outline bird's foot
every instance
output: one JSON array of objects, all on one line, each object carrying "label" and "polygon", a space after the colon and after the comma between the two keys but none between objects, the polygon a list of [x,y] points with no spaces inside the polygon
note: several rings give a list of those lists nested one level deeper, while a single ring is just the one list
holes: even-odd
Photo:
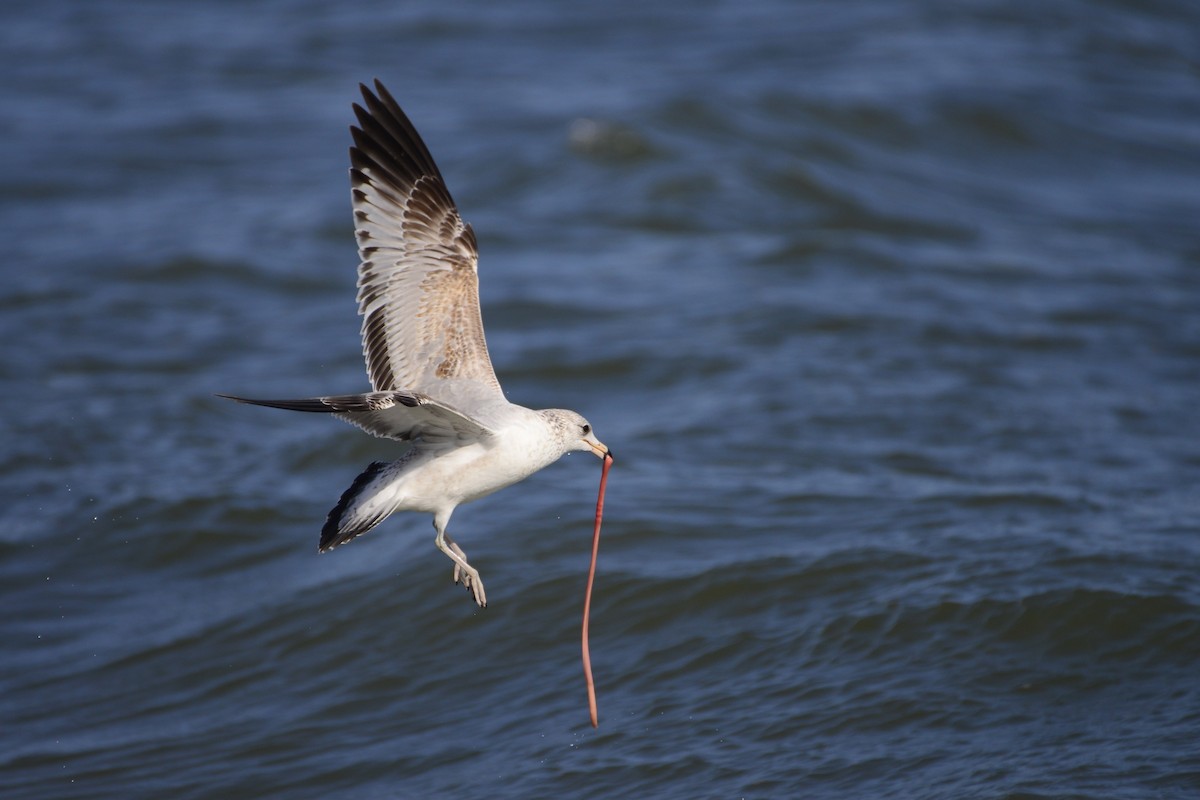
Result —
[{"label": "bird's foot", "polygon": [[455,584],[461,582],[466,589],[471,592],[475,601],[479,607],[484,608],[487,606],[486,595],[483,584],[478,571],[471,567],[463,568],[457,565],[455,566]]},{"label": "bird's foot", "polygon": [[438,531],[438,536],[435,542],[438,548],[448,556],[455,564],[453,577],[456,584],[461,582],[471,593],[477,605],[481,608],[486,607],[486,596],[481,578],[478,571],[467,562],[465,553],[444,530],[444,521],[440,527],[435,520],[435,527]]},{"label": "bird's foot", "polygon": [[446,537],[446,543],[455,556],[454,562],[453,579],[455,584],[461,583],[467,590],[471,592],[475,601],[479,607],[486,607],[486,594],[478,571],[469,565],[466,559],[465,552],[452,540]]}]

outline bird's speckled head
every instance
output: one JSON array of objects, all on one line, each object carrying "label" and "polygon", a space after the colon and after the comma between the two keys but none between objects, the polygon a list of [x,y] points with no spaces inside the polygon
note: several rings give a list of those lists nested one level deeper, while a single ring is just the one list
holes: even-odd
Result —
[{"label": "bird's speckled head", "polygon": [[602,459],[611,455],[610,449],[596,437],[590,424],[584,417],[573,411],[561,409],[548,409],[537,412],[544,418],[559,440],[564,452],[577,451],[590,451]]}]

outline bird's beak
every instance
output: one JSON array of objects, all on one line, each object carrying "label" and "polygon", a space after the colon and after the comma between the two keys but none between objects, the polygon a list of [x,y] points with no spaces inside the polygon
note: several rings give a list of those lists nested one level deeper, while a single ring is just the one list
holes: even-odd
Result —
[{"label": "bird's beak", "polygon": [[597,457],[603,459],[612,457],[611,452],[607,446],[597,440],[590,440],[586,439],[583,441],[587,444]]}]

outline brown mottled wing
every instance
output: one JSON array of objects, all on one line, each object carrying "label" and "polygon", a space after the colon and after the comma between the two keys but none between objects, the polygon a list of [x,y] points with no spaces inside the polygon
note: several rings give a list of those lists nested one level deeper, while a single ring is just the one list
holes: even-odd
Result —
[{"label": "brown mottled wing", "polygon": [[417,131],[378,79],[374,91],[362,85],[365,107],[353,106],[359,125],[351,129],[355,145],[350,149],[353,210],[360,256],[358,296],[365,359],[371,384],[378,391],[399,389],[437,394],[442,381],[474,381],[503,397],[488,355],[479,307],[476,239],[470,226],[463,223],[439,171]]}]

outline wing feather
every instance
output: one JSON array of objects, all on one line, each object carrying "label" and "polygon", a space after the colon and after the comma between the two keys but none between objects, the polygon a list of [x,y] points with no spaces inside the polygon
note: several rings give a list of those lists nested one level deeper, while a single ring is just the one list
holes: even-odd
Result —
[{"label": "wing feather", "polygon": [[304,412],[330,413],[376,436],[404,441],[421,440],[428,443],[452,441],[458,442],[486,440],[493,435],[493,430],[451,406],[419,393],[398,391],[387,391],[300,399],[254,399],[222,394],[218,396],[244,403]]},{"label": "wing feather", "polygon": [[499,398],[503,397],[489,358],[479,306],[476,239],[471,227],[463,222],[436,164],[413,125],[378,79],[374,90],[361,86],[365,107],[354,105],[358,126],[350,128],[355,144],[350,150],[353,211],[360,256],[358,295],[364,354],[369,378],[376,391],[403,390],[441,396],[464,381],[480,385]]}]

